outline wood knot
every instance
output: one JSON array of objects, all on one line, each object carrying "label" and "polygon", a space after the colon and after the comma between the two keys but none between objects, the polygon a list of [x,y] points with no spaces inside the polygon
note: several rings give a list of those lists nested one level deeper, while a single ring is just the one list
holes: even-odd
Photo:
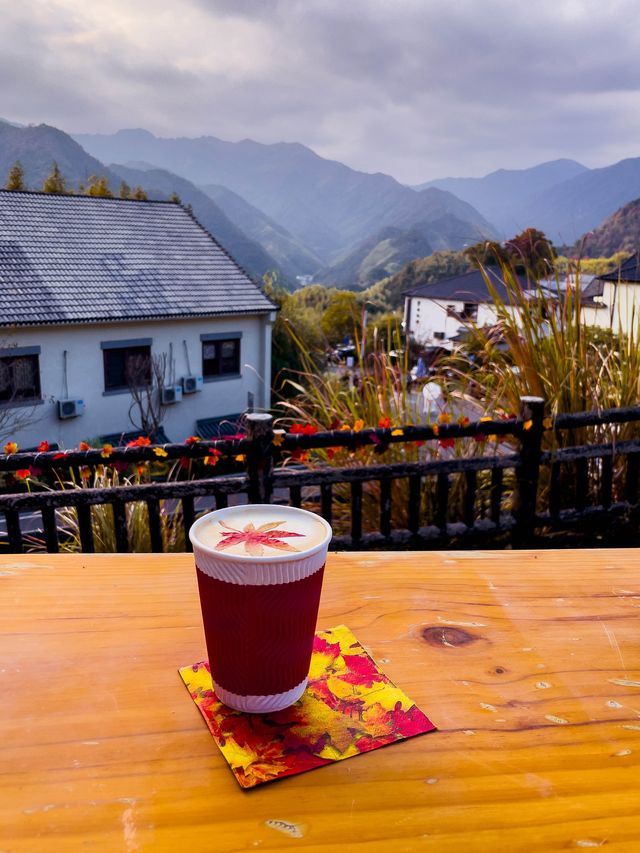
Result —
[{"label": "wood knot", "polygon": [[506,669],[500,666],[496,666],[494,670],[495,674],[496,674],[500,675],[505,673]]},{"label": "wood knot", "polygon": [[424,640],[430,645],[438,647],[444,646],[449,647],[465,646],[481,638],[459,628],[439,626],[424,628],[421,633]]}]

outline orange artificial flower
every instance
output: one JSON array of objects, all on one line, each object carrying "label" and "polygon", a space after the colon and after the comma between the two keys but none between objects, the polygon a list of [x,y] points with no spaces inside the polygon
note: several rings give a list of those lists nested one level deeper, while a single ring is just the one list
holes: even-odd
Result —
[{"label": "orange artificial flower", "polygon": [[440,424],[448,424],[452,422],[452,415],[444,410],[438,415],[437,419]]},{"label": "orange artificial flower", "polygon": [[91,449],[89,444],[85,441],[81,441],[79,444],[79,450],[82,451],[87,451]]},{"label": "orange artificial flower", "polygon": [[187,438],[184,443],[189,446],[192,445],[196,444],[201,440],[198,436],[194,436],[192,435]]},{"label": "orange artificial flower", "polygon": [[362,430],[364,428],[365,424],[364,425],[364,420],[360,419],[357,419],[354,424],[353,426],[353,430],[354,432],[358,432]]},{"label": "orange artificial flower", "polygon": [[16,442],[10,441],[4,445],[4,450],[5,454],[12,454],[18,452],[18,446]]},{"label": "orange artificial flower", "polygon": [[109,443],[105,443],[103,446],[102,450],[101,455],[103,458],[107,458],[111,456],[113,452],[113,446]]},{"label": "orange artificial flower", "polygon": [[276,430],[274,432],[272,441],[275,446],[281,446],[284,440],[285,430]]}]

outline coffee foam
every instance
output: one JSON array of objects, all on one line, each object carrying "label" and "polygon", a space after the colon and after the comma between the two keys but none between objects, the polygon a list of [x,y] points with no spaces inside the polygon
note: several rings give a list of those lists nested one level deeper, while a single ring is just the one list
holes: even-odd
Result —
[{"label": "coffee foam", "polygon": [[207,520],[197,526],[196,537],[200,544],[222,554],[249,557],[275,557],[304,552],[322,543],[327,537],[326,527],[318,517],[312,514],[292,511],[289,507],[244,505],[218,515],[214,514]]}]

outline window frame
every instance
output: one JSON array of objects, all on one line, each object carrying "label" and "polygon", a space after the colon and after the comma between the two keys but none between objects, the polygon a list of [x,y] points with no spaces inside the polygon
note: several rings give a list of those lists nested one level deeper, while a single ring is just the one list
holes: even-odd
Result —
[{"label": "window frame", "polygon": [[[227,380],[241,377],[241,362],[242,332],[237,331],[235,332],[205,333],[200,335],[201,349],[201,369],[204,382],[214,382]],[[233,370],[226,371],[220,370],[214,373],[207,373],[206,362],[213,359],[205,359],[205,348],[206,344],[215,343],[220,345],[233,342],[235,349]],[[221,359],[219,354],[215,357],[220,365]]]},{"label": "window frame", "polygon": [[[104,387],[103,396],[107,396],[130,393],[131,389],[128,383],[121,385],[108,385],[108,381],[107,362],[110,354],[116,350],[121,351],[125,351],[135,349],[147,349],[149,360],[149,371],[148,386],[152,381],[151,368],[152,346],[153,341],[152,338],[137,338],[135,339],[126,339],[106,341],[102,341],[100,345],[103,355],[103,377]],[[144,383],[138,387],[147,387]]]},{"label": "window frame", "polygon": [[35,384],[34,388],[35,392],[33,396],[16,396],[15,383],[12,384],[12,396],[8,399],[4,400],[0,399],[0,408],[21,407],[37,405],[43,403],[41,373],[39,358],[41,354],[41,346],[27,346],[19,347],[15,347],[6,347],[0,348],[0,362],[6,359],[12,361],[26,358],[31,359],[35,359]]}]

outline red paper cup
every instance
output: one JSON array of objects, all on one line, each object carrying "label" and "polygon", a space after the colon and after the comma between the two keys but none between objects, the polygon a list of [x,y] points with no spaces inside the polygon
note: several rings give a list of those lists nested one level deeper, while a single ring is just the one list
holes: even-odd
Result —
[{"label": "red paper cup", "polygon": [[193,546],[208,657],[214,690],[221,701],[236,710],[254,713],[273,712],[288,707],[298,700],[306,688],[326,556],[332,533],[330,525],[319,516],[298,508],[267,505],[248,505],[221,509],[203,516],[194,523],[189,534]]}]

